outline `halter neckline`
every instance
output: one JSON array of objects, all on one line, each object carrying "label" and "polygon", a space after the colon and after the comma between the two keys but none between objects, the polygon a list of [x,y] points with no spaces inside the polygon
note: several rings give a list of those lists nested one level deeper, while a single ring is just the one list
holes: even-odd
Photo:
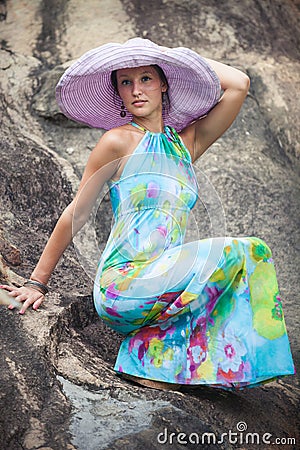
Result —
[{"label": "halter neckline", "polygon": [[149,133],[160,134],[164,134],[166,131],[167,127],[164,127],[164,131],[162,132],[153,132],[144,127],[142,127],[142,126],[138,124],[133,121],[132,121],[129,123],[138,129],[144,132],[144,133],[151,132]]},{"label": "halter neckline", "polygon": [[132,121],[128,123],[132,125],[146,134],[147,133],[149,133],[153,135],[161,135],[166,137],[167,139],[176,144],[178,144],[182,147],[183,144],[177,132],[172,127],[168,126],[164,126],[164,131],[162,132],[153,132],[138,124],[133,121]]}]

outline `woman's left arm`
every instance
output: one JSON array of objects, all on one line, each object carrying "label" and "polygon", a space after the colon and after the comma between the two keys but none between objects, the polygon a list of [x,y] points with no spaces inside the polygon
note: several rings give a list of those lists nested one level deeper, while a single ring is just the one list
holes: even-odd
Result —
[{"label": "woman's left arm", "polygon": [[180,134],[190,150],[193,150],[193,161],[200,157],[210,145],[212,145],[230,126],[233,122],[238,114],[248,92],[250,84],[250,79],[246,74],[235,68],[213,60],[205,59],[216,73],[220,81],[223,94],[218,104],[209,112],[207,116],[194,122]]}]

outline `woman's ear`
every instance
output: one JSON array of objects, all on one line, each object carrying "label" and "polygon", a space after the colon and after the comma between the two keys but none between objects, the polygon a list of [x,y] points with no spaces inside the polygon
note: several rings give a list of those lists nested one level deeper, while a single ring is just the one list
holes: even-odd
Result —
[{"label": "woman's ear", "polygon": [[161,87],[162,92],[167,92],[168,88],[166,84],[167,83],[162,82]]}]

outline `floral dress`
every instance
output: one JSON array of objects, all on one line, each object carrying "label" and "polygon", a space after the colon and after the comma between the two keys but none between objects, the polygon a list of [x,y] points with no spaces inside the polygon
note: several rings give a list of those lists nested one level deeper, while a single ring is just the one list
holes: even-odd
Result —
[{"label": "floral dress", "polygon": [[132,124],[146,132],[128,160],[118,181],[109,180],[110,196],[115,220],[105,249],[100,259],[94,285],[94,299],[97,312],[109,327],[125,335],[114,366],[117,372],[158,381],[191,385],[207,385],[229,389],[258,384],[278,377],[294,373],[294,367],[284,321],[281,303],[271,251],[264,241],[255,237],[225,237],[206,239],[184,243],[188,216],[198,197],[197,180],[192,166],[190,154],[173,128],[165,127],[164,133],[154,133]]}]

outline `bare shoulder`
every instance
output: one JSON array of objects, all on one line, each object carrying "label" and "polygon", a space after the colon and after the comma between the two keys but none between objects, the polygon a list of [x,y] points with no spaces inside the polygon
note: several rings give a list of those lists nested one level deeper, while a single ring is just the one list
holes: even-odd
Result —
[{"label": "bare shoulder", "polygon": [[94,150],[98,156],[95,157],[101,159],[101,165],[109,163],[110,167],[114,167],[115,170],[113,175],[113,179],[116,180],[120,177],[127,160],[127,157],[131,155],[143,137],[144,133],[134,128],[131,125],[127,124],[108,131],[102,136]]},{"label": "bare shoulder", "polygon": [[101,153],[107,154],[109,156],[113,159],[119,158],[125,155],[128,151],[132,144],[133,137],[132,132],[127,125],[124,125],[110,130],[104,133],[96,145],[95,149],[101,149]]},{"label": "bare shoulder", "polygon": [[136,132],[130,125],[123,125],[123,126],[109,130],[103,134],[94,148],[91,153],[87,164],[85,177],[88,177],[101,168],[103,174],[104,170],[106,179],[114,177],[114,179],[118,179],[122,171],[126,158],[124,158],[132,153],[133,149],[137,146],[141,136],[140,132]]},{"label": "bare shoulder", "polygon": [[124,137],[122,132],[123,131],[118,128],[114,128],[104,133],[99,140],[95,148],[101,148],[102,153],[103,152],[108,152],[113,155],[117,156],[121,149],[123,144]]}]

